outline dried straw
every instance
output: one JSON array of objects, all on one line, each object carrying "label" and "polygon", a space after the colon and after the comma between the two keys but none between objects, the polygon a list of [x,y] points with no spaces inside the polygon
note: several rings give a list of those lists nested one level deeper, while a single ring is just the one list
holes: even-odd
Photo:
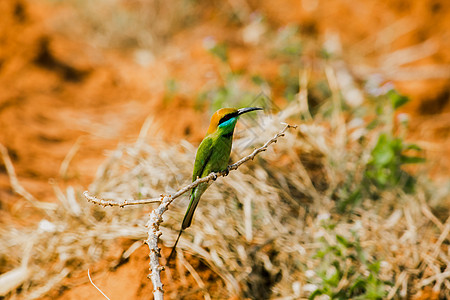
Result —
[{"label": "dried straw", "polygon": [[[382,261],[379,277],[394,284],[387,287],[388,298],[407,297],[417,294],[426,287],[434,288],[443,297],[448,296],[450,290],[449,251],[449,236],[450,228],[448,188],[435,186],[419,176],[415,194],[404,194],[397,190],[383,191],[377,201],[367,199],[351,214],[336,214],[333,196],[337,188],[351,176],[360,182],[363,167],[378,136],[378,131],[364,132],[367,143],[362,144],[350,136],[356,131],[364,128],[364,124],[354,127],[338,115],[332,123],[326,122],[319,110],[313,122],[301,124],[296,132],[286,132],[285,139],[254,159],[253,163],[245,164],[225,178],[218,178],[203,196],[191,227],[182,236],[179,243],[179,255],[190,254],[202,261],[223,281],[223,289],[208,290],[210,283],[192,266],[192,262],[181,259],[177,269],[171,270],[169,279],[176,275],[182,279],[186,270],[194,277],[204,297],[213,299],[221,295],[258,298],[295,299],[309,296],[314,285],[315,271],[322,261],[314,255],[323,247],[322,238],[330,244],[336,244],[336,233],[350,240],[356,232],[369,261]],[[109,245],[120,237],[142,240],[146,239],[148,217],[142,205],[122,208],[104,208],[86,202],[79,192],[70,189],[63,191],[54,183],[56,194],[62,204],[53,210],[47,210],[48,216],[40,222],[36,228],[0,228],[0,258],[4,263],[2,269],[10,272],[0,275],[0,283],[9,278],[15,278],[9,287],[1,289],[2,295],[13,295],[17,286],[21,285],[20,298],[37,299],[56,287],[67,274],[87,269],[88,265],[104,256]],[[135,144],[119,146],[100,168],[89,191],[106,199],[147,199],[162,194],[174,194],[179,188],[189,184],[196,147],[183,140],[179,145],[169,145],[149,140],[153,133],[147,128]],[[236,161],[267,141],[279,131],[281,122],[298,122],[298,117],[305,112],[304,102],[293,102],[277,114],[261,116],[258,120],[247,120],[243,126],[237,128],[232,158]],[[161,225],[161,239],[166,248],[173,245],[187,205],[188,198],[180,198],[173,202]],[[333,234],[324,229],[324,221],[336,224]],[[344,276],[339,284],[341,290],[349,286],[349,279]],[[437,209],[444,210],[445,220],[435,214]],[[365,265],[358,265],[358,272],[367,272]],[[328,75],[331,81],[336,73],[329,71]],[[36,203],[19,188],[19,192]]]}]

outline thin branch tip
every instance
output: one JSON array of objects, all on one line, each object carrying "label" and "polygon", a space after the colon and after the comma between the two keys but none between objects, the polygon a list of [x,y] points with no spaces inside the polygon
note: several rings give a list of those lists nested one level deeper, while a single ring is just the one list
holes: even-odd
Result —
[{"label": "thin branch tip", "polygon": [[117,206],[121,208],[122,208],[129,205],[146,204],[155,203],[161,203],[163,199],[157,198],[141,199],[137,200],[131,199],[133,200],[128,200],[126,199],[117,201],[115,200],[107,200],[91,195],[90,195],[88,191],[84,191],[83,194],[87,201],[104,207],[109,206]]}]

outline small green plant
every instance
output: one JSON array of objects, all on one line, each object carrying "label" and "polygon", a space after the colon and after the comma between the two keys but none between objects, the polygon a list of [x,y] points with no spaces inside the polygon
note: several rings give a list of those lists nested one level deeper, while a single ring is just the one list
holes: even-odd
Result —
[{"label": "small green plant", "polygon": [[335,225],[324,225],[323,228],[327,230],[330,238],[328,240],[321,236],[320,241],[322,246],[313,257],[320,260],[320,262],[309,279],[311,283],[316,285],[317,289],[310,294],[309,299],[314,299],[321,295],[326,295],[332,299],[381,299],[387,295],[388,287],[393,283],[382,280],[380,276],[380,261],[373,259],[368,259],[368,253],[361,245],[359,237],[355,231],[351,231],[351,237],[347,238],[334,232]]},{"label": "small green plant", "polygon": [[367,165],[367,168],[365,172],[365,178],[371,183],[380,189],[399,187],[403,188],[406,192],[410,192],[413,190],[415,181],[411,175],[402,170],[402,166],[406,164],[424,162],[423,158],[415,156],[408,156],[403,153],[408,150],[420,151],[421,149],[416,144],[405,144],[403,140],[388,134],[384,133],[379,136],[377,143],[371,153],[371,158]]},{"label": "small green plant", "polygon": [[392,108],[395,110],[402,106],[408,102],[409,102],[409,98],[400,94],[394,89],[390,89],[387,93],[387,95],[391,103]]},{"label": "small green plant", "polygon": [[[369,160],[359,169],[362,171],[362,176],[350,175],[346,183],[342,185],[336,194],[338,211],[343,212],[349,208],[358,205],[364,198],[377,199],[380,193],[385,190],[390,190],[394,191],[398,189],[408,193],[413,192],[416,181],[412,175],[403,170],[404,165],[408,164],[423,163],[425,159],[416,155],[422,150],[417,145],[405,143],[401,135],[399,137],[394,130],[394,123],[395,111],[400,107],[409,101],[408,97],[403,96],[396,91],[392,89],[377,98],[375,104],[376,118],[371,121],[365,128],[369,131],[376,130],[381,131],[375,145],[371,151]],[[410,153],[415,151],[415,156]],[[400,124],[400,126],[405,126],[405,124]],[[361,178],[356,181],[355,178]]]},{"label": "small green plant", "polygon": [[[408,193],[413,191],[415,182],[414,177],[402,170],[402,166],[406,164],[425,162],[423,158],[416,156],[411,156],[404,154],[407,152],[416,151],[421,151],[421,148],[414,144],[406,144],[401,137],[396,137],[392,129],[387,132],[382,133],[378,138],[377,142],[371,153],[371,157],[367,164],[365,174],[365,180],[379,189],[385,189],[397,187],[401,188]],[[392,89],[386,93],[385,97],[389,102],[388,107],[383,109],[379,106],[379,115],[387,111],[388,119],[384,122],[391,122],[388,127],[392,128],[395,110],[407,103],[409,98],[400,94],[396,90]]]}]

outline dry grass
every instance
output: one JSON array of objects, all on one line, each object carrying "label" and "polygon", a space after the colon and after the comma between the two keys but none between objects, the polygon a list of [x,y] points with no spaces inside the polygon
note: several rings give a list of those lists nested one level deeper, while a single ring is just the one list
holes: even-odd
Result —
[{"label": "dry grass", "polygon": [[[181,30],[197,22],[202,11],[196,2],[183,0],[178,2],[174,5],[166,1],[156,0],[116,1],[103,0],[94,2],[82,0],[68,0],[60,1],[55,5],[54,1],[48,0],[55,6],[60,8],[59,16],[52,18],[50,26],[66,35],[70,35],[89,40],[89,44],[106,49],[117,49],[134,51],[136,61],[144,65],[151,63],[155,58],[155,56],[172,36]],[[78,26],[73,26],[74,22]]]},{"label": "dry grass", "polygon": [[[399,188],[380,190],[375,201],[366,195],[352,211],[337,213],[338,191],[350,181],[353,187],[362,183],[366,164],[382,129],[367,130],[366,123],[353,122],[359,118],[341,110],[341,95],[356,106],[367,100],[341,61],[333,66],[326,64],[323,68],[331,95],[312,117],[308,109],[308,72],[304,71],[300,76],[298,101],[293,101],[277,114],[261,116],[252,121],[243,118],[237,131],[232,158],[234,162],[272,137],[286,121],[300,125],[298,130],[287,134],[285,139],[227,177],[218,179],[204,195],[195,215],[192,227],[183,234],[179,244],[177,271],[182,278],[187,270],[208,299],[235,295],[257,299],[295,299],[309,297],[314,290],[325,287],[324,273],[327,278],[343,270],[337,280],[335,292],[349,290],[358,274],[368,281],[371,264],[379,262],[376,278],[386,298],[420,297],[425,288],[431,289],[436,297],[450,298],[450,192],[448,186],[438,186],[419,173],[415,193],[405,193]],[[61,205],[43,205],[19,185],[6,151],[2,146],[2,156],[14,189],[45,215],[35,228],[0,227],[0,297],[30,299],[38,299],[57,287],[67,275],[86,270],[88,265],[104,257],[110,245],[120,237],[144,240],[147,234],[146,224],[148,217],[144,207],[104,208],[87,203],[79,191],[69,188],[63,192],[55,182],[53,187]],[[136,143],[118,147],[101,167],[89,191],[104,198],[123,199],[155,197],[163,193],[171,193],[190,182],[196,147],[183,140],[177,145],[168,145],[153,137],[158,136],[148,119]],[[102,1],[93,6],[90,2],[68,0],[80,15],[85,27],[72,26],[70,13],[55,22],[65,32],[76,30],[75,35],[87,34],[96,46],[129,49],[154,49],[172,34],[196,18],[197,7],[173,6],[167,2],[155,0],[135,1],[131,4]],[[174,202],[165,216],[162,239],[166,247],[172,246],[188,203],[186,196]],[[208,290],[209,284],[185,258],[184,254],[190,254],[200,259],[223,280],[223,290]],[[427,42],[416,47],[386,56],[392,64],[403,53],[411,62],[435,52],[435,44]],[[397,68],[390,76],[394,78],[417,77],[419,73]],[[137,52],[137,59],[145,61],[153,59],[153,53]],[[448,77],[448,65],[437,69],[439,76]],[[372,49],[374,41],[368,40],[359,48]],[[377,37],[386,41],[386,32],[380,32]],[[436,71],[433,65],[425,77]],[[97,11],[102,11],[102,18],[98,17]],[[68,168],[63,164],[61,174]],[[385,128],[394,125],[387,122]],[[360,73],[368,74],[364,68]]]},{"label": "dry grass", "polygon": [[[380,261],[379,278],[389,298],[403,297],[415,295],[428,286],[445,298],[450,292],[449,247],[449,235],[450,227],[448,189],[435,187],[432,183],[419,178],[415,194],[407,194],[397,190],[384,190],[377,201],[367,199],[351,213],[336,214],[334,195],[337,188],[353,174],[357,182],[361,172],[361,166],[371,152],[366,148],[377,140],[377,131],[366,133],[367,144],[362,145],[352,138],[346,122],[339,118],[326,123],[317,115],[314,122],[302,124],[296,132],[286,134],[285,138],[267,151],[225,178],[218,179],[206,192],[197,211],[192,227],[183,234],[179,244],[180,264],[179,271],[185,268],[193,275],[201,288],[207,290],[208,285],[183,257],[183,253],[190,253],[204,261],[224,282],[226,290],[214,292],[223,295],[237,295],[261,299],[266,298],[292,299],[306,297],[324,282],[319,275],[327,261],[316,256],[320,251],[339,244],[338,236],[359,244],[365,256],[365,261],[357,260],[352,264],[358,274],[367,274],[370,263]],[[46,211],[47,217],[40,222],[37,228],[1,228],[0,256],[4,270],[15,270],[0,277],[0,282],[8,274],[16,279],[10,290],[21,285],[20,296],[27,299],[39,298],[53,288],[69,273],[86,268],[87,264],[101,258],[111,242],[120,237],[145,239],[147,216],[141,207],[119,209],[98,207],[87,203],[70,188],[64,193],[55,184],[55,190],[62,205]],[[119,146],[100,169],[89,191],[105,198],[123,199],[151,197],[163,193],[170,193],[188,183],[196,148],[183,140],[177,145],[158,144],[148,140],[146,136],[152,136],[151,119],[135,144]],[[295,121],[303,108],[298,102],[293,102],[277,115],[264,115],[238,128],[233,153],[234,161],[248,153],[251,147],[262,144],[279,130],[281,121]],[[181,198],[174,202],[166,214],[162,238],[165,246],[170,247],[174,241],[188,200]],[[350,275],[344,273],[339,280],[338,289],[344,290],[352,284]],[[334,257],[342,264],[348,264],[348,258],[344,252],[341,257]],[[441,208],[440,219],[432,213]],[[330,263],[328,272],[336,272],[335,267]],[[214,298],[214,294],[205,293],[205,297]]]}]

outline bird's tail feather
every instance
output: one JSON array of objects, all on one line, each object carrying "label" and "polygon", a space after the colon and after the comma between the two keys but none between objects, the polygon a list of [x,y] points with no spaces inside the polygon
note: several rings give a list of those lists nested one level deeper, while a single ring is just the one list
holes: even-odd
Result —
[{"label": "bird's tail feather", "polygon": [[182,223],[182,230],[183,230],[189,227],[191,224],[193,217],[195,211],[200,199],[200,196],[196,194],[198,193],[193,193],[191,197],[191,201]]},{"label": "bird's tail feather", "polygon": [[176,247],[180,237],[183,231],[183,230],[182,228],[179,232],[178,236],[175,243],[169,256],[167,260],[166,265],[169,265],[170,262],[173,258],[176,252]]}]

